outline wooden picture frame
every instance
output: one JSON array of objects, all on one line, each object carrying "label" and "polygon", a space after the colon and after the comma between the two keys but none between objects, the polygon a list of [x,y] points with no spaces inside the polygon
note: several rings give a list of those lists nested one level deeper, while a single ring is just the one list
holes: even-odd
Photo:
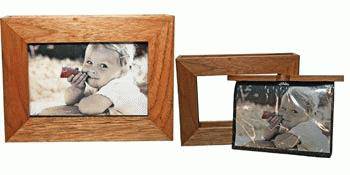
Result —
[{"label": "wooden picture frame", "polygon": [[182,146],[203,145],[223,145],[232,144],[232,139],[233,135],[232,131],[233,121],[199,121],[198,102],[197,76],[227,75],[229,81],[280,81],[344,81],[344,76],[299,76],[299,55],[292,53],[275,53],[273,54],[248,54],[226,55],[190,55],[177,57],[176,62],[180,117],[181,139]]},{"label": "wooden picture frame", "polygon": [[282,53],[280,54],[252,54],[230,55],[195,55],[181,56],[177,57],[176,62],[179,102],[180,117],[181,137],[181,144],[185,146],[194,145],[213,145],[232,144],[232,121],[199,121],[198,102],[197,76],[228,75],[243,74],[272,74],[276,73],[280,74],[295,75],[299,75],[299,55],[291,53]]},{"label": "wooden picture frame", "polygon": [[[21,16],[5,17],[1,19],[2,56],[3,60],[5,131],[5,138],[6,142],[47,141],[111,141],[134,140],[173,140],[173,78],[174,16],[166,15],[137,15],[135,16]],[[83,117],[29,117],[28,56],[27,45],[31,43],[81,43],[83,42],[148,42],[148,116],[118,117],[99,117],[95,116]]]}]

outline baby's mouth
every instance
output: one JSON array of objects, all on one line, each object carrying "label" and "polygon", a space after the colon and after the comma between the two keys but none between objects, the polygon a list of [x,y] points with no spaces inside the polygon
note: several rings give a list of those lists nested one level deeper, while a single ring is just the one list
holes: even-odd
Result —
[{"label": "baby's mouth", "polygon": [[93,79],[97,80],[99,78],[95,77],[92,77],[88,76],[87,79]]},{"label": "baby's mouth", "polygon": [[85,73],[87,76],[86,80],[91,79],[100,79],[97,77],[95,77],[88,74],[90,73],[86,72],[82,72]]},{"label": "baby's mouth", "polygon": [[92,77],[88,76],[87,79],[95,79],[96,80],[100,78]]},{"label": "baby's mouth", "polygon": [[100,78],[96,77],[95,77],[88,75],[87,80],[89,79],[93,79],[96,80]]}]

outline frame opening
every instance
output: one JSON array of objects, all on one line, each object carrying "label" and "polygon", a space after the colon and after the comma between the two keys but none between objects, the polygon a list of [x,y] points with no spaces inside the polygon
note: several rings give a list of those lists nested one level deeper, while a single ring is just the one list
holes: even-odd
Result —
[{"label": "frame opening", "polygon": [[52,43],[28,44],[29,98],[29,113],[31,117],[49,116],[84,116],[95,115],[114,116],[116,117],[121,115],[130,117],[135,116],[142,116],[146,117],[148,113],[148,42],[92,42],[88,43]]},{"label": "frame opening", "polygon": [[199,119],[200,122],[205,121],[232,121],[233,109],[232,103],[233,101],[233,94],[235,85],[235,81],[227,81],[227,76],[221,75],[216,76],[197,76],[198,92]]}]

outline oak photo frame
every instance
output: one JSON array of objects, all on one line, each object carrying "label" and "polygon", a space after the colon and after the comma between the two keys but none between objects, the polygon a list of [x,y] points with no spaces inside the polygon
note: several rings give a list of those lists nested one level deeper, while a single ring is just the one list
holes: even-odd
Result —
[{"label": "oak photo frame", "polygon": [[181,145],[185,146],[208,145],[227,145],[232,144],[234,134],[232,130],[235,124],[234,121],[199,121],[197,78],[199,76],[227,75],[227,80],[231,81],[313,81],[329,82],[336,81],[343,81],[345,76],[339,75],[299,75],[299,68],[300,56],[293,53],[273,53],[271,54],[247,54],[225,55],[190,55],[180,56],[176,58],[177,77],[179,102],[180,125],[181,133]]},{"label": "oak photo frame", "polygon": [[176,63],[178,86],[181,136],[181,143],[183,146],[202,145],[223,145],[232,144],[232,121],[199,121],[198,99],[197,80],[197,76],[229,75],[244,74],[274,74],[299,75],[299,55],[292,53],[279,53],[277,54],[248,54],[226,55],[190,55],[177,57]]},{"label": "oak photo frame", "polygon": [[[4,89],[5,141],[10,142],[45,141],[101,141],[168,140],[173,140],[173,90],[174,26],[174,16],[168,15],[137,15],[133,16],[17,16],[1,18],[1,32],[3,67]],[[85,116],[81,117],[29,117],[28,55],[27,48],[28,44],[35,43],[89,43],[93,42],[148,42],[148,116],[137,116],[129,117],[125,116],[117,117]]]}]

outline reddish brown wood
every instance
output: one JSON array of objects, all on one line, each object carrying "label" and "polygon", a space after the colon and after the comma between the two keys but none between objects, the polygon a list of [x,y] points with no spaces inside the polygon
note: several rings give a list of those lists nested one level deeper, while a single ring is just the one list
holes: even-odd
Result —
[{"label": "reddish brown wood", "polygon": [[5,139],[7,140],[27,121],[28,117],[29,104],[28,83],[28,63],[27,59],[22,59],[27,56],[27,47],[22,38],[15,33],[4,21],[1,21],[2,33],[2,49],[3,59],[3,68],[4,97],[5,131]]},{"label": "reddish brown wood", "polygon": [[[174,17],[166,15],[143,15],[141,16],[32,16],[6,17],[1,19],[2,28],[1,32],[2,36],[4,75],[5,132],[7,141],[38,141],[109,140],[173,140],[173,57]],[[68,117],[63,118],[57,117],[43,117],[39,118],[29,117],[28,63],[27,44],[32,43],[105,42],[137,42],[140,41],[147,41],[149,46],[148,65],[148,117],[86,117],[82,118]]]}]

